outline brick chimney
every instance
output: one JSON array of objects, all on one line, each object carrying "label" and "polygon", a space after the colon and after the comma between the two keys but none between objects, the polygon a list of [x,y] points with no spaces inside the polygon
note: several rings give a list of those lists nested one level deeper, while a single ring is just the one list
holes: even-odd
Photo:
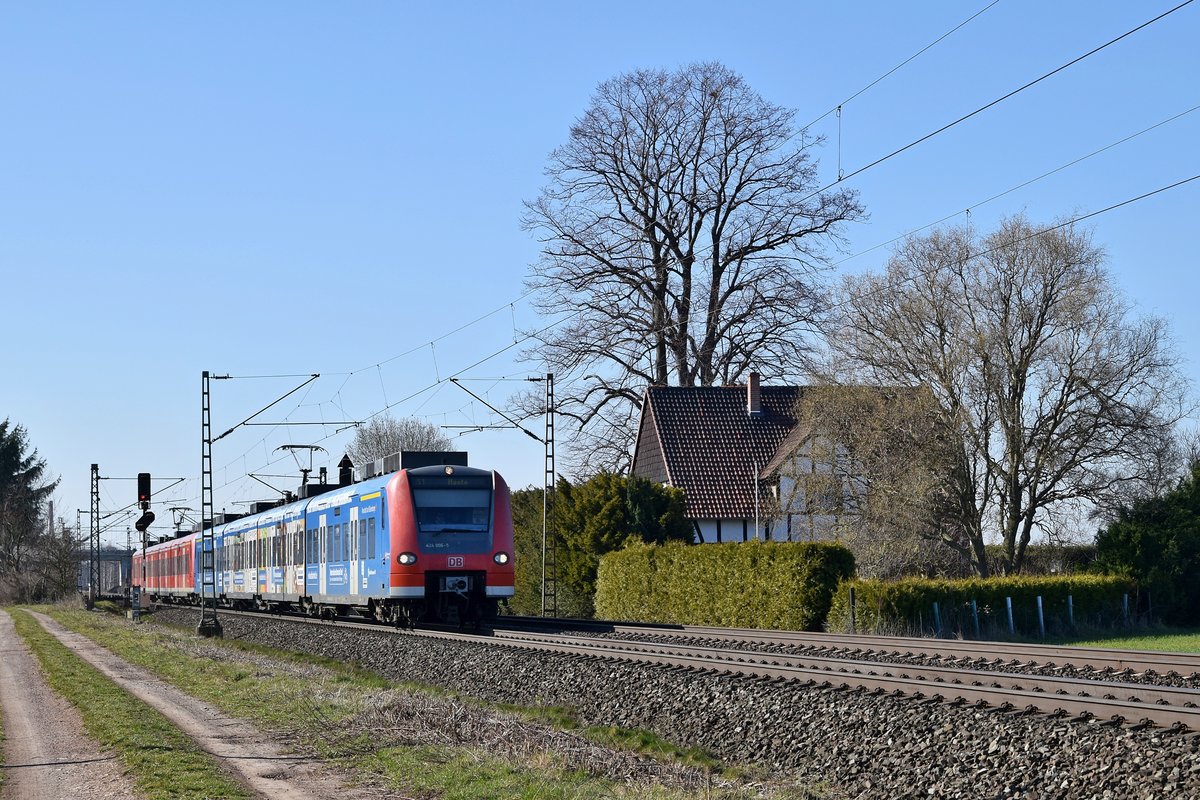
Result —
[{"label": "brick chimney", "polygon": [[760,386],[759,381],[759,373],[750,371],[747,386],[747,411],[750,416],[757,416],[762,414]]}]

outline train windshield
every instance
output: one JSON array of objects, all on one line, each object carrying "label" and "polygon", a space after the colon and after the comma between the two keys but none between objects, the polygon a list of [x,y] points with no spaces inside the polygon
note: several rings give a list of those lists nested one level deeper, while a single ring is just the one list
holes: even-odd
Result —
[{"label": "train windshield", "polygon": [[438,535],[442,534],[485,533],[489,530],[491,494],[490,489],[442,488],[415,488],[413,492],[418,528],[422,534]]},{"label": "train windshield", "polygon": [[446,474],[438,470],[435,474],[409,473],[418,538],[420,552],[471,553],[485,552],[490,548],[492,539],[492,478],[490,474]]}]

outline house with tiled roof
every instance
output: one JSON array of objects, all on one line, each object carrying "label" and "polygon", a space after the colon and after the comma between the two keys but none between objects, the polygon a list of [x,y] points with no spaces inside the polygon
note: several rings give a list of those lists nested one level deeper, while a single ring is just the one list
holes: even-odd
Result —
[{"label": "house with tiled roof", "polygon": [[[678,387],[652,386],[645,391],[631,474],[684,490],[687,513],[699,542],[746,541],[751,539],[804,540],[828,538],[842,516],[850,512],[850,476],[841,474],[824,459],[812,458],[812,426],[796,417],[796,407],[807,387],[759,385],[759,376],[752,372],[745,386]],[[821,477],[820,481],[807,481],[806,476]]]}]

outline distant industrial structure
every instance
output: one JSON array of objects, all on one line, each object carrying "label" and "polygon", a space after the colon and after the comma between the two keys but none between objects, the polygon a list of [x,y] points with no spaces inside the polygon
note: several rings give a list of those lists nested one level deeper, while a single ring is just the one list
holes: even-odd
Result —
[{"label": "distant industrial structure", "polygon": [[90,563],[86,558],[79,561],[77,573],[77,589],[85,598],[91,596],[98,598],[127,598],[131,582],[131,567],[133,550],[108,546],[103,546],[96,552],[98,567],[96,574],[98,575],[94,596],[91,591],[90,578],[91,574]]}]

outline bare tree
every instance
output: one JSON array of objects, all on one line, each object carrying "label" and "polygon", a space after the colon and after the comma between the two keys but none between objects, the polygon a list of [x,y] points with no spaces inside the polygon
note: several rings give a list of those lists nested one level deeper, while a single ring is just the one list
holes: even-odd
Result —
[{"label": "bare tree", "polygon": [[400,451],[442,451],[450,449],[450,441],[437,426],[416,418],[397,419],[387,414],[375,418],[356,429],[354,437],[346,452],[353,464],[361,465]]},{"label": "bare tree", "polygon": [[64,520],[60,517],[47,533],[39,538],[33,571],[38,575],[38,592],[42,597],[54,599],[67,596],[76,590],[81,558],[87,558],[85,553],[87,538],[79,530],[68,527]]},{"label": "bare tree", "polygon": [[1039,230],[1022,216],[1004,221],[996,231],[980,240],[961,227],[908,240],[891,258],[884,273],[846,278],[838,326],[830,338],[833,358],[851,380],[927,387],[937,401],[942,427],[953,435],[956,462],[949,472],[952,514],[943,521],[942,540],[970,558],[980,576],[990,573],[984,543],[993,538],[1003,545],[998,568],[1005,573],[1019,572],[1034,528],[1052,525],[1072,506],[1097,504],[1159,476],[1163,444],[1185,412],[1186,386],[1163,319],[1136,316],[1103,269],[1103,255],[1087,233],[1067,224]]},{"label": "bare tree", "polygon": [[791,515],[788,526],[794,538],[835,538],[852,549],[860,575],[889,578],[909,574],[936,574],[954,570],[954,560],[937,543],[941,520],[948,511],[948,472],[955,464],[951,440],[940,428],[938,406],[930,392],[909,387],[837,386],[810,387],[798,400],[795,414],[809,432],[805,443],[780,467],[776,515]]},{"label": "bare tree", "polygon": [[764,100],[738,75],[720,64],[706,62],[670,72],[643,70],[621,75],[600,85],[588,109],[571,128],[568,142],[551,153],[546,171],[549,182],[537,199],[526,203],[525,226],[538,234],[544,248],[529,280],[543,314],[577,311],[568,323],[539,334],[539,345],[526,355],[542,358],[559,379],[558,411],[577,425],[576,451],[594,468],[626,466],[641,393],[647,384],[706,385],[736,381],[753,366],[769,378],[797,372],[806,365],[812,324],[823,298],[815,283],[825,248],[840,223],[864,216],[854,191],[818,191],[811,149],[820,142],[793,126],[793,112]]}]

